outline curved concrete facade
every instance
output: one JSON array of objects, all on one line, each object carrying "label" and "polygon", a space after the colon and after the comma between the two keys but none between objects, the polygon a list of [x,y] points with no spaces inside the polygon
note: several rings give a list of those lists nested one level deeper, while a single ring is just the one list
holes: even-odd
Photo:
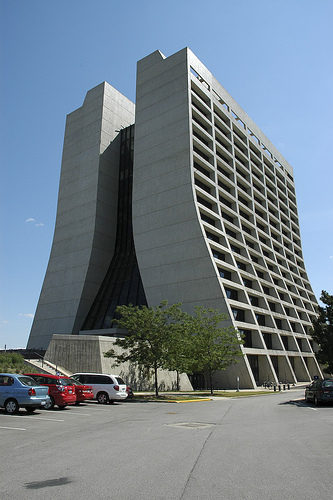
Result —
[{"label": "curved concrete facade", "polygon": [[133,200],[133,227],[137,258],[148,303],[151,307],[166,299],[171,303],[181,302],[190,313],[196,305],[215,308],[227,313],[230,323],[245,335],[244,357],[238,364],[215,376],[217,387],[236,387],[237,376],[241,387],[255,387],[266,380],[294,382],[311,379],[320,369],[314,356],[308,331],[315,313],[316,301],[306,274],[302,254],[292,168],[263,133],[190,50],[187,48],[167,58],[158,51],[138,62],[136,107]]},{"label": "curved concrete facade", "polygon": [[110,263],[114,250],[117,220],[119,153],[118,135],[121,128],[134,122],[134,104],[107,83],[104,82],[88,92],[82,107],[67,116],[61,172],[55,233],[48,265],[27,347],[31,348],[46,347],[55,333],[78,334],[85,319]]}]

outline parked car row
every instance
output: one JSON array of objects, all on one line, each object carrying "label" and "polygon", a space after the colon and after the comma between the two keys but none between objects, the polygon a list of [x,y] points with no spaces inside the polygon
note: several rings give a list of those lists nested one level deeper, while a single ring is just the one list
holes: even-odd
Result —
[{"label": "parked car row", "polygon": [[128,397],[133,397],[133,393],[130,387],[125,384],[123,380],[119,376],[110,374],[86,373],[78,373],[69,377],[58,375],[27,373],[22,375],[16,374],[0,374],[0,407],[3,407],[8,414],[17,413],[20,407],[24,407],[27,411],[32,412],[37,408],[53,409],[56,404],[61,410],[68,405],[78,404],[89,400],[96,399],[98,403],[103,404],[112,403],[115,401],[124,400]]},{"label": "parked car row", "polygon": [[36,408],[46,407],[50,400],[48,387],[44,387],[37,384],[36,381],[31,378],[24,375],[1,373],[0,376],[0,407],[3,407],[8,414],[13,414],[18,412],[20,406],[25,408],[29,412],[33,412]]}]

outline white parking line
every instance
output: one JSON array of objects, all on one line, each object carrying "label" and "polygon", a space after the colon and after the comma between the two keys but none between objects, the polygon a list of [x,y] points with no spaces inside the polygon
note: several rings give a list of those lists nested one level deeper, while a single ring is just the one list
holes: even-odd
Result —
[{"label": "white parking line", "polygon": [[76,415],[75,416],[79,415],[80,416],[91,416],[91,414],[87,414],[79,412],[78,412],[74,414]]},{"label": "white parking line", "polygon": [[63,419],[59,419],[47,418],[37,416],[33,416],[15,415],[11,415],[11,418],[17,418],[24,419],[22,418],[37,420],[55,421],[56,422],[64,422],[64,420]]},{"label": "white parking line", "polygon": [[10,427],[0,426],[0,429],[15,430],[27,431],[26,430],[25,428],[20,428]]}]

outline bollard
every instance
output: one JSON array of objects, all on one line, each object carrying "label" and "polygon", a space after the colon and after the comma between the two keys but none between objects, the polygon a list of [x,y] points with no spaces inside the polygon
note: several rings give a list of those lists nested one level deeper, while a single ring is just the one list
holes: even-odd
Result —
[{"label": "bollard", "polygon": [[289,382],[287,386],[288,390],[290,390],[290,386]]},{"label": "bollard", "polygon": [[274,392],[276,392],[276,385],[274,385]]},{"label": "bollard", "polygon": [[278,388],[278,390],[281,391],[281,385],[279,383]]},{"label": "bollard", "polygon": [[283,389],[285,392],[286,387],[284,383],[283,385]]}]

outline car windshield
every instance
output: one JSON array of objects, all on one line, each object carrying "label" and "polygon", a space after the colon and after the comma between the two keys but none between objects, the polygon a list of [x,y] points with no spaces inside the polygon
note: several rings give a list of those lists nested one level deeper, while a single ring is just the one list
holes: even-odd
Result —
[{"label": "car windshield", "polygon": [[71,377],[67,378],[69,379],[65,379],[68,380],[71,385],[75,385],[78,386],[83,384],[81,384],[75,379]]},{"label": "car windshield", "polygon": [[62,379],[57,379],[56,382],[57,385],[67,386],[74,385],[69,378],[60,378]]},{"label": "car windshield", "polygon": [[18,379],[23,385],[30,386],[35,386],[40,385],[35,380],[29,377],[18,377]]},{"label": "car windshield", "polygon": [[125,385],[125,382],[121,379],[123,378],[118,377],[114,377],[118,385]]},{"label": "car windshield", "polygon": [[323,381],[322,386],[326,388],[333,388],[333,380],[325,380],[327,381]]}]

